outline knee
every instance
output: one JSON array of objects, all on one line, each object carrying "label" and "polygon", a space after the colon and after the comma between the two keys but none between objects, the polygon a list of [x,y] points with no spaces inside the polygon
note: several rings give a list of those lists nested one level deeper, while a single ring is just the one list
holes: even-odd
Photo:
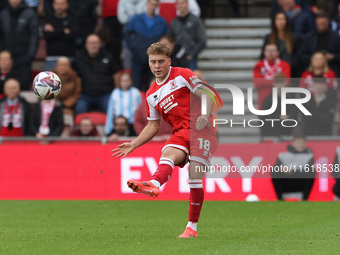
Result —
[{"label": "knee", "polygon": [[189,170],[189,179],[202,179],[204,176],[204,174],[206,170],[203,165],[202,165],[192,164],[194,165],[190,165]]}]

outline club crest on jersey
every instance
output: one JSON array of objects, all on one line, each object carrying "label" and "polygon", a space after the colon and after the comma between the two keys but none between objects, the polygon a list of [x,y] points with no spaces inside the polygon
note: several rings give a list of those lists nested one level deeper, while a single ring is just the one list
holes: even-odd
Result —
[{"label": "club crest on jersey", "polygon": [[177,88],[178,86],[173,79],[171,82],[170,80],[170,90],[173,90]]}]

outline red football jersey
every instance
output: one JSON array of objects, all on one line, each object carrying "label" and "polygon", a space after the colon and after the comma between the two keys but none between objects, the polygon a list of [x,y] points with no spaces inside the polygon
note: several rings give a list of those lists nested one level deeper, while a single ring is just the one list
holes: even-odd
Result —
[{"label": "red football jersey", "polygon": [[[190,69],[177,67],[170,67],[170,71],[165,79],[162,83],[154,82],[146,93],[147,103],[146,101],[147,116],[148,120],[156,120],[162,118],[173,127],[175,132],[181,128],[188,128],[196,123],[197,118],[201,115],[201,99],[194,94],[197,89],[202,86],[201,81]],[[204,130],[206,131],[210,130],[214,130],[211,126],[207,125]],[[209,121],[211,124],[212,117],[210,115]]]}]

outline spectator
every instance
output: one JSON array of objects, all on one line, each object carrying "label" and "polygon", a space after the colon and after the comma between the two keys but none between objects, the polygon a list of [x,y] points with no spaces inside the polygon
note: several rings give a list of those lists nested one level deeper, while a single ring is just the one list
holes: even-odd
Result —
[{"label": "spectator", "polygon": [[82,50],[84,46],[86,38],[90,34],[94,33],[95,29],[97,25],[97,20],[96,1],[92,0],[69,0],[69,9],[68,9],[70,16],[75,19],[76,23],[77,32],[75,36],[75,41],[77,50]]},{"label": "spectator", "polygon": [[114,128],[114,122],[115,118],[119,116],[123,116],[127,119],[129,124],[130,134],[134,134],[135,132],[133,126],[136,111],[141,103],[141,94],[139,90],[132,86],[132,81],[130,73],[123,73],[120,77],[119,87],[113,90],[110,97],[107,112],[107,116],[105,128],[105,134],[111,134]]},{"label": "spectator", "polygon": [[205,48],[206,44],[206,39],[205,30],[202,21],[197,17],[189,12],[188,5],[188,0],[177,0],[177,8],[180,16],[175,19],[171,22],[170,29],[170,33],[175,40],[176,44],[185,49],[185,54],[186,54],[189,67],[192,71],[197,69],[197,58],[200,52]]},{"label": "spectator", "polygon": [[37,138],[41,138],[49,136],[60,136],[64,128],[63,116],[62,105],[60,101],[55,99],[50,100],[42,100],[37,103],[34,107],[32,112],[32,116],[30,125],[30,129],[31,135]]},{"label": "spectator", "polygon": [[[168,25],[170,25],[172,20],[176,18],[179,14],[176,9],[176,0],[160,0],[159,3],[159,15],[163,17],[167,22]],[[188,0],[188,4],[189,12],[198,17],[200,17],[201,11],[201,9],[199,5],[196,0]]]},{"label": "spectator", "polygon": [[66,57],[59,57],[56,66],[54,70],[51,70],[58,75],[62,82],[62,88],[59,95],[58,94],[58,98],[63,104],[63,114],[70,114],[73,116],[74,112],[74,108],[79,97],[81,92],[81,81],[79,77],[75,71],[71,66],[70,60]]},{"label": "spectator", "polygon": [[108,140],[108,141],[115,142],[121,137],[124,136],[124,137],[135,136],[135,134],[132,134],[130,130],[128,120],[123,116],[118,116],[114,121],[114,128],[111,134],[109,135]]},{"label": "spectator", "polygon": [[4,86],[4,91],[5,97],[0,100],[0,136],[14,137],[19,136],[25,136],[29,134],[30,108],[31,108],[24,98],[20,97],[20,84],[18,80],[11,78],[6,80]]},{"label": "spectator", "polygon": [[38,20],[34,11],[27,7],[23,0],[9,0],[9,5],[0,14],[0,50],[8,50],[11,54],[14,60],[14,67],[21,75],[22,79],[21,86],[22,90],[27,90],[31,87],[32,73],[31,65],[36,53],[38,45]]},{"label": "spectator", "polygon": [[152,77],[152,74],[149,68],[148,63],[148,58],[146,52],[147,48],[153,43],[158,41],[162,35],[167,34],[167,27],[166,22],[161,16],[155,15],[155,11],[158,5],[158,0],[147,0],[147,9],[146,13],[140,14],[133,17],[126,27],[126,39],[128,46],[132,53],[133,58],[132,67],[132,71],[133,85],[137,88],[141,90],[145,90],[149,83]]},{"label": "spectator", "polygon": [[115,73],[119,71],[117,66],[114,62],[110,53],[106,49],[101,47],[101,41],[98,35],[92,34],[87,37],[84,50],[77,55],[76,62],[77,70],[82,82],[82,93],[76,104],[75,110],[75,114],[89,112],[95,105],[101,112],[106,113],[109,98],[114,86],[114,82],[113,78]]},{"label": "spectator", "polygon": [[5,81],[11,78],[13,78],[19,81],[21,80],[21,77],[19,73],[16,69],[13,68],[13,61],[11,55],[9,51],[4,51],[0,52],[0,98],[2,98],[4,93],[3,89]]},{"label": "spectator", "polygon": [[69,57],[71,61],[74,61],[76,46],[75,42],[76,38],[77,31],[76,20],[67,14],[69,7],[67,0],[54,0],[53,5],[54,15],[46,18],[45,23],[43,27],[43,33],[47,43],[47,53],[45,66],[45,70],[50,70],[54,68],[57,61],[60,56],[65,56]]},{"label": "spectator", "polygon": [[80,137],[98,137],[100,136],[97,129],[90,118],[86,117],[85,117],[81,119],[79,124],[79,128],[78,128],[72,132],[71,136]]},{"label": "spectator", "polygon": [[[285,75],[281,73],[277,73],[274,78],[274,88],[277,88],[277,105],[276,109],[271,115],[261,116],[262,121],[263,119],[264,124],[261,128],[261,137],[275,137],[287,135],[292,135],[293,129],[289,127],[285,127],[281,125],[281,121],[286,119],[292,119],[297,120],[298,110],[295,105],[289,104],[286,107],[287,115],[281,115],[281,88],[288,87],[289,85],[289,81]],[[263,110],[267,110],[271,108],[273,103],[273,92],[263,101]],[[265,119],[275,119],[280,121],[275,121],[271,122],[265,121]],[[287,95],[287,98],[294,98],[295,94],[291,95]]]},{"label": "spectator", "polygon": [[300,64],[306,69],[310,61],[311,56],[316,52],[323,52],[328,62],[329,67],[334,71],[337,77],[340,77],[340,67],[339,69],[340,61],[340,41],[339,37],[336,32],[331,31],[329,28],[329,17],[324,14],[318,14],[316,18],[316,22],[317,30],[311,33],[306,36],[304,42],[301,47],[299,54]]},{"label": "spectator", "polygon": [[332,96],[328,96],[326,92],[328,87],[326,77],[318,76],[313,79],[313,89],[314,93],[310,100],[306,103],[304,105],[311,115],[303,115],[304,133],[308,136],[328,136],[332,135],[332,127],[334,119],[335,107],[335,101]]},{"label": "spectator", "polygon": [[[146,12],[146,6],[147,0],[119,0],[118,5],[117,13],[117,17],[121,25],[124,26],[136,15],[139,14]],[[126,40],[123,35],[122,42],[122,50],[123,64],[123,68],[126,70],[131,70],[132,68],[132,54],[129,48]]]},{"label": "spectator", "polygon": [[295,0],[279,0],[278,2],[281,9],[281,10],[285,12],[288,17],[289,23],[291,27],[291,29],[294,33],[304,37],[306,35],[311,32],[315,30],[315,25],[314,21],[313,14],[310,9],[308,9],[304,10],[300,5],[296,4]]},{"label": "spectator", "polygon": [[264,59],[256,63],[256,64],[253,70],[253,81],[258,93],[258,109],[262,109],[262,105],[265,98],[272,92],[274,76],[278,73],[283,73],[287,79],[291,77],[291,67],[287,62],[280,59],[277,44],[273,43],[268,43],[264,48]]},{"label": "spectator", "polygon": [[[271,33],[265,36],[261,54],[260,59],[264,59],[264,46],[269,43],[273,43],[277,44],[279,52],[280,59],[285,61],[292,65],[293,65],[293,58],[298,47],[299,41],[298,35],[294,35],[291,30],[289,25],[287,15],[283,12],[278,12],[272,20],[271,27]],[[294,70],[294,68],[291,69]]]},{"label": "spectator", "polygon": [[110,51],[115,61],[115,62],[120,64],[120,60],[122,41],[122,25],[119,21],[117,16],[118,2],[120,0],[103,0],[102,3],[103,26],[108,28],[110,32],[110,41],[111,47],[108,47],[113,50],[111,51]]},{"label": "spectator", "polygon": [[165,35],[161,37],[160,42],[164,44],[170,48],[171,50],[171,56],[170,54],[171,62],[171,66],[178,67],[188,68],[188,64],[185,53],[185,50],[182,46],[182,48],[178,45],[176,45],[174,40],[172,36],[170,35]]},{"label": "spectator", "polygon": [[292,144],[287,146],[287,152],[280,153],[276,162],[275,167],[282,169],[280,172],[271,172],[272,180],[278,200],[284,200],[283,193],[296,192],[303,192],[302,199],[307,201],[314,182],[315,176],[315,172],[311,170],[314,163],[314,156],[312,150],[306,146],[306,140],[304,136],[300,135],[293,138]]},{"label": "spectator", "polygon": [[337,198],[336,202],[340,197],[340,174],[339,170],[340,164],[340,147],[339,145],[336,149],[336,154],[333,165],[333,169],[332,173],[334,178],[335,178],[335,183],[333,187],[333,192]]},{"label": "spectator", "polygon": [[305,88],[306,88],[310,91],[313,92],[313,78],[319,76],[326,78],[328,89],[334,92],[338,86],[336,76],[334,72],[330,69],[329,68],[326,57],[325,56],[322,52],[317,52],[312,55],[309,68],[304,72],[303,72],[301,77],[299,86]]}]

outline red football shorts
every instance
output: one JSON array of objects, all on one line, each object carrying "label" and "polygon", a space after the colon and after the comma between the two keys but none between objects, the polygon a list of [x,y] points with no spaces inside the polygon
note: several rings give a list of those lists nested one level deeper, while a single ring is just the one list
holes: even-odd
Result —
[{"label": "red football shorts", "polygon": [[188,161],[193,161],[201,163],[206,166],[210,166],[210,162],[213,154],[216,150],[217,146],[217,140],[216,133],[212,132],[201,132],[195,129],[180,129],[171,135],[170,139],[166,143],[162,150],[162,153],[167,147],[171,147],[179,149],[183,151],[187,154],[186,160],[177,165],[182,168]]}]

